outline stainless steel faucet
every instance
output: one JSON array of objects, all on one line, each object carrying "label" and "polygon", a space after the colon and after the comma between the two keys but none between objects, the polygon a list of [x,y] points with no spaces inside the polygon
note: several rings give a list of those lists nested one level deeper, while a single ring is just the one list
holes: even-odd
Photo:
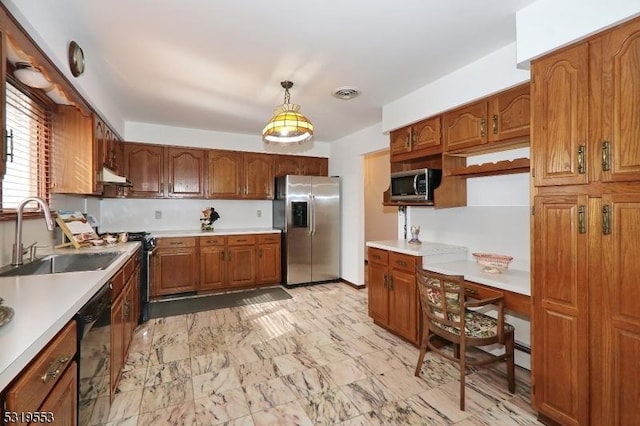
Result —
[{"label": "stainless steel faucet", "polygon": [[16,211],[16,219],[15,238],[13,246],[11,265],[22,265],[24,252],[22,241],[22,231],[23,211],[26,205],[31,202],[35,202],[42,208],[47,226],[49,231],[54,231],[54,222],[50,213],[49,208],[45,201],[37,197],[27,197],[18,204]]}]

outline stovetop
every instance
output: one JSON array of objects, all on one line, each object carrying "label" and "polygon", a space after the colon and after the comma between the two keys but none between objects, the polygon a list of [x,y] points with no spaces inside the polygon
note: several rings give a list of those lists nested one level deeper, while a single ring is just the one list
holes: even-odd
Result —
[{"label": "stovetop", "polygon": [[156,238],[152,236],[149,232],[139,231],[141,232],[127,232],[128,241],[140,241],[142,244],[145,251],[153,250],[156,246]]}]

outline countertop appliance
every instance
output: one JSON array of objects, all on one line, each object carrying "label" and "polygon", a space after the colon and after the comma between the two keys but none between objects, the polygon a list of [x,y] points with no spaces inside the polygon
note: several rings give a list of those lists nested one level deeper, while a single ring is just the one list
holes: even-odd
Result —
[{"label": "countertop appliance", "polygon": [[140,283],[141,309],[140,317],[138,322],[141,323],[148,321],[149,317],[149,303],[150,287],[153,277],[152,275],[153,271],[153,256],[155,256],[156,242],[156,238],[148,232],[128,232],[128,241],[140,241],[142,245],[142,249],[140,262],[141,266]]},{"label": "countertop appliance", "polygon": [[[112,284],[108,282],[79,310],[75,317],[78,327],[78,341],[77,364],[79,382],[77,388],[78,424],[89,424],[90,419],[97,423],[106,423],[110,402],[110,375],[111,311]],[[102,414],[106,418],[99,419]]]},{"label": "countertop appliance", "polygon": [[282,231],[282,284],[288,286],[335,281],[340,278],[340,179],[336,177],[327,177],[289,175],[276,178],[275,197],[273,203],[273,227]]},{"label": "countertop appliance", "polygon": [[390,199],[393,201],[425,201],[432,204],[434,200],[434,191],[441,183],[442,169],[434,169],[428,168],[423,169],[391,173],[390,180]]}]

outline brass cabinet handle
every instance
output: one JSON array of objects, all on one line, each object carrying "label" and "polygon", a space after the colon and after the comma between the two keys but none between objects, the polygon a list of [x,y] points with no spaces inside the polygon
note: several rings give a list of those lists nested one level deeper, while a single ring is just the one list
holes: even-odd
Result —
[{"label": "brass cabinet handle", "polygon": [[378,255],[372,255],[372,258],[380,260],[381,257]]},{"label": "brass cabinet handle", "polygon": [[383,281],[383,288],[387,288],[388,283],[388,279],[387,274],[384,274]]},{"label": "brass cabinet handle", "polygon": [[581,235],[586,233],[586,229],[585,212],[586,211],[585,206],[581,205],[578,208],[578,231]]},{"label": "brass cabinet handle", "polygon": [[221,260],[224,261],[225,259],[225,252],[223,251],[222,250],[220,254],[221,256]]},{"label": "brass cabinet handle", "polygon": [[465,290],[466,294],[473,296],[479,296],[479,294],[478,290],[469,288],[466,288]]},{"label": "brass cabinet handle", "polygon": [[608,205],[604,205],[602,209],[602,214],[603,218],[602,229],[603,235],[609,235],[611,232],[611,227],[610,220],[611,222],[610,206]]},{"label": "brass cabinet handle", "polygon": [[410,148],[411,139],[411,135],[408,133],[405,138],[405,146],[406,148]]},{"label": "brass cabinet handle", "polygon": [[169,244],[173,246],[183,245],[183,243],[181,242],[170,242]]},{"label": "brass cabinet handle", "polygon": [[259,257],[262,258],[262,248],[260,248],[259,251]]},{"label": "brass cabinet handle", "polygon": [[605,171],[609,171],[610,169],[610,142],[605,140],[602,144],[602,170]]},{"label": "brass cabinet handle", "polygon": [[61,372],[61,368],[65,365],[64,364],[71,358],[67,356],[62,356],[52,361],[48,369],[41,377],[42,383],[47,383],[49,380],[57,378]]},{"label": "brass cabinet handle", "polygon": [[390,290],[394,290],[393,280],[393,276],[392,274],[389,278],[389,286]]},{"label": "brass cabinet handle", "polygon": [[402,260],[400,260],[396,261],[397,264],[401,266],[405,267],[407,266],[407,262]]},{"label": "brass cabinet handle", "polygon": [[584,174],[585,172],[585,159],[586,149],[585,145],[579,145],[578,150],[578,173],[580,174]]},{"label": "brass cabinet handle", "polygon": [[235,240],[238,242],[246,242],[246,239],[237,239],[239,240]]},{"label": "brass cabinet handle", "polygon": [[486,118],[481,118],[480,121],[480,135],[481,137],[485,137],[486,135]]},{"label": "brass cabinet handle", "polygon": [[498,115],[496,114],[495,113],[492,117],[492,130],[493,134],[498,134]]}]

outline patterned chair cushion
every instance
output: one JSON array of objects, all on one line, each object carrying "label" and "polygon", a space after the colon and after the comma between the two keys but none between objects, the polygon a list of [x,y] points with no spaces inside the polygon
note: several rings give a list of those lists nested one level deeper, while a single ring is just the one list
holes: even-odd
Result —
[{"label": "patterned chair cushion", "polygon": [[[466,336],[476,338],[484,338],[495,337],[497,334],[497,320],[482,313],[470,310],[466,310],[465,319],[465,326]],[[433,324],[454,334],[459,335],[460,331],[458,328],[449,326],[436,321],[432,321]],[[504,325],[504,331],[507,332],[513,330],[513,326],[505,322]]]}]

